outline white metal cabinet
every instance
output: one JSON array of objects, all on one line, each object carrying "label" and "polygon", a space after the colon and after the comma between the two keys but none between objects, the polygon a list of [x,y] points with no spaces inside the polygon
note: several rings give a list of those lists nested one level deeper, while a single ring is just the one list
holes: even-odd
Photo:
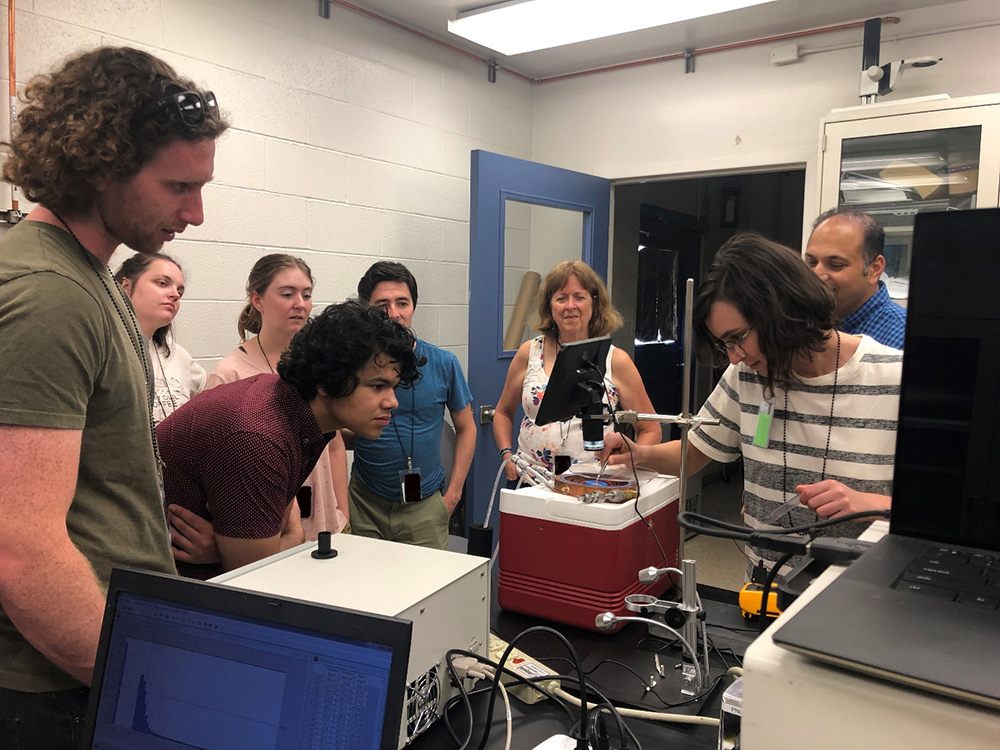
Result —
[{"label": "white metal cabinet", "polygon": [[886,229],[886,280],[891,296],[904,300],[907,295],[913,222],[917,212],[996,207],[1000,198],[1000,94],[956,99],[937,97],[848,108],[834,111],[821,120],[820,147],[820,211],[844,204],[874,216]]}]

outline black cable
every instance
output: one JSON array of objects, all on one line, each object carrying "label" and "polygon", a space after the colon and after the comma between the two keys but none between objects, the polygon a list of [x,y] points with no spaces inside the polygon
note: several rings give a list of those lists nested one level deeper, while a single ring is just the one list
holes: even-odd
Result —
[{"label": "black cable", "polygon": [[[474,717],[469,699],[462,680],[458,676],[453,664],[453,657],[458,656],[472,657],[481,663],[490,665],[496,669],[496,675],[505,674],[513,678],[518,682],[538,691],[552,700],[566,712],[570,722],[574,721],[573,713],[565,703],[549,690],[534,684],[529,680],[514,672],[501,667],[490,659],[474,652],[456,649],[446,651],[446,666],[459,692],[459,696],[454,697],[445,705],[450,706],[452,701],[461,700],[465,705],[469,720],[469,733],[464,741],[459,740],[451,727],[450,719],[445,720],[446,729],[454,742],[462,750],[468,747],[473,735]],[[487,727],[489,727],[492,719],[494,703],[491,701],[488,713]],[[495,697],[495,687],[491,686],[491,697]]]},{"label": "black cable", "polygon": [[485,664],[502,673],[512,678],[517,682],[538,691],[558,704],[566,712],[568,720],[571,722],[577,719],[564,701],[547,689],[534,683],[548,679],[557,679],[560,675],[555,675],[539,678],[527,678],[509,669],[500,667],[498,663],[478,653],[459,649],[451,649],[446,654],[446,659],[455,656],[465,656],[474,658],[480,663]]},{"label": "black cable", "polygon": [[[627,735],[639,750],[641,750],[641,745],[638,740],[625,723],[616,708],[607,697],[591,685],[584,683],[587,692],[596,696],[599,700],[600,705],[606,706],[615,718],[621,736]],[[531,678],[531,682],[554,679],[576,683],[579,693],[580,683],[579,679],[566,675],[561,675],[557,677],[550,676]],[[574,722],[571,732],[575,731],[576,726],[587,719],[581,717]]]},{"label": "black cable", "polygon": [[[627,439],[623,438],[626,447],[628,451],[637,493],[634,503],[634,508],[635,512],[649,531],[652,536],[664,562],[665,567],[670,568],[671,566],[666,553],[655,532],[650,522],[644,517],[639,509],[640,489],[640,484],[631,447]],[[669,571],[667,574],[672,587],[676,589],[678,586],[673,573]],[[679,503],[684,503],[683,499],[679,499]]]},{"label": "black cable", "polygon": [[[603,659],[596,665],[584,673],[587,676],[591,675],[603,665],[608,664],[618,666],[631,672],[641,683],[646,690],[652,690],[653,686],[634,669],[625,663],[610,659]],[[555,660],[566,661],[570,661],[563,657],[549,657],[542,659],[538,661],[551,661]]]},{"label": "black cable", "polygon": [[[553,635],[564,644],[574,661],[575,669],[580,681],[581,687],[580,693],[581,709],[580,713],[581,721],[580,733],[577,739],[578,749],[585,750],[588,746],[588,729],[586,721],[587,709],[587,694],[586,683],[578,655],[572,645],[564,635],[553,629],[545,626],[534,626],[523,631],[515,636],[502,654],[493,682],[487,714],[488,717],[492,717],[501,676],[501,672],[516,643],[532,633],[543,632]],[[488,722],[477,750],[484,750],[491,730],[491,722]]]},{"label": "black cable", "polygon": [[771,587],[780,569],[796,554],[792,552],[787,552],[772,566],[765,581],[759,614],[759,633],[763,633],[767,626],[767,619],[766,615]]},{"label": "black cable", "polygon": [[[678,523],[683,528],[712,536],[749,540],[752,533],[747,531],[747,527],[727,523],[704,515],[688,512],[684,512],[678,515]],[[769,529],[762,533],[778,535],[800,534],[847,522],[870,518],[890,518],[890,510],[873,510],[849,514],[837,518],[827,519],[797,527]],[[740,535],[736,536],[721,533],[715,529],[730,531]],[[694,523],[695,521],[704,523],[713,528],[707,529]]]}]

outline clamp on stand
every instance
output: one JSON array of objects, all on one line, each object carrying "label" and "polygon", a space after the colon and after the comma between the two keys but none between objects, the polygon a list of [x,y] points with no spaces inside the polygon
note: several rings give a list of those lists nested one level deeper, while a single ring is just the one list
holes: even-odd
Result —
[{"label": "clamp on stand", "polygon": [[[680,642],[684,650],[682,665],[683,682],[680,693],[689,696],[699,695],[708,687],[709,679],[708,647],[705,635],[705,613],[697,593],[695,566],[695,560],[682,560],[682,568],[647,568],[639,572],[639,581],[647,585],[655,582],[665,574],[672,573],[681,574],[682,602],[673,602],[642,594],[629,595],[625,599],[625,608],[642,616],[617,616],[610,611],[595,617],[595,625],[604,631],[624,622],[641,622],[647,624],[651,636],[661,636],[660,631],[665,631]],[[662,620],[653,618],[658,615]]]}]

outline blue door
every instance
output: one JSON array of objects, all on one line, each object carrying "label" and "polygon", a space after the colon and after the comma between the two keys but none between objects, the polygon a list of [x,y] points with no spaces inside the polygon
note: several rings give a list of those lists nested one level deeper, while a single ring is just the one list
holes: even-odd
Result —
[{"label": "blue door", "polygon": [[[535,304],[525,304],[538,280],[560,261],[582,259],[607,281],[610,210],[610,180],[482,151],[472,151],[471,177],[469,341],[469,380],[479,432],[475,459],[466,485],[467,524],[482,523],[500,464],[491,422],[479,418],[483,407],[492,408],[500,398],[509,365],[520,343],[535,333],[518,325],[528,307],[533,311]],[[489,523],[496,526],[498,502]]]}]

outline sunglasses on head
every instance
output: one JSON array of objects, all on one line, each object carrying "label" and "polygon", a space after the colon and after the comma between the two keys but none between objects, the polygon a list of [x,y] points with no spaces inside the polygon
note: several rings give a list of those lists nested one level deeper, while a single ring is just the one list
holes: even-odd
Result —
[{"label": "sunglasses on head", "polygon": [[134,119],[136,123],[142,122],[164,110],[174,110],[181,124],[189,128],[193,128],[202,124],[209,113],[215,118],[219,117],[219,112],[216,98],[213,92],[179,91],[165,96],[141,109]]}]

